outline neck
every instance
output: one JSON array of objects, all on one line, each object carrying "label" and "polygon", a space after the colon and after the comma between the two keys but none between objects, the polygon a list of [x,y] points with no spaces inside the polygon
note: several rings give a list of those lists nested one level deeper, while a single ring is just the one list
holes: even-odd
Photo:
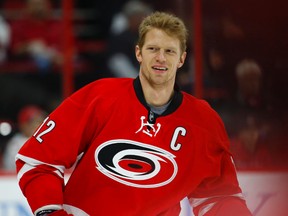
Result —
[{"label": "neck", "polygon": [[140,81],[141,83],[144,96],[145,99],[148,104],[155,107],[159,107],[164,105],[168,103],[171,99],[173,95],[174,91],[174,84],[175,82],[164,85],[163,84],[159,85],[153,84],[155,85],[153,85],[142,76],[140,76]]}]

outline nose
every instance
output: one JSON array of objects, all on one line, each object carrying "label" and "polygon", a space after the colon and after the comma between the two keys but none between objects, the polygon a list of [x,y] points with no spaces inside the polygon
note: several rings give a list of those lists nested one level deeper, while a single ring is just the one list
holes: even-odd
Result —
[{"label": "nose", "polygon": [[161,49],[157,52],[156,59],[158,62],[165,62],[166,60],[165,54],[164,50]]}]

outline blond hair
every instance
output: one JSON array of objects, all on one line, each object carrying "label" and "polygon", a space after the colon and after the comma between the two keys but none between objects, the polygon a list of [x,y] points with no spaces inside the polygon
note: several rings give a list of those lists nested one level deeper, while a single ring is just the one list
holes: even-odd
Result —
[{"label": "blond hair", "polygon": [[150,15],[145,18],[142,22],[139,27],[139,35],[138,46],[139,46],[141,50],[145,42],[145,37],[148,31],[152,29],[152,28],[156,28],[162,30],[167,34],[180,40],[180,48],[182,52],[186,52],[187,44],[186,46],[188,35],[188,31],[183,21],[179,18],[172,14],[161,12],[156,11]]}]

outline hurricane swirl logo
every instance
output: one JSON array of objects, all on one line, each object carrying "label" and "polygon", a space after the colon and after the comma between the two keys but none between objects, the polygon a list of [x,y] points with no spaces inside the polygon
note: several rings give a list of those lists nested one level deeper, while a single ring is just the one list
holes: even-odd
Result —
[{"label": "hurricane swirl logo", "polygon": [[108,177],[123,184],[140,188],[154,188],[163,186],[171,182],[176,176],[178,169],[176,161],[174,160],[175,156],[169,152],[160,148],[150,145],[134,141],[120,139],[122,140],[113,140],[105,142],[98,147],[95,152],[95,160],[99,171]]}]

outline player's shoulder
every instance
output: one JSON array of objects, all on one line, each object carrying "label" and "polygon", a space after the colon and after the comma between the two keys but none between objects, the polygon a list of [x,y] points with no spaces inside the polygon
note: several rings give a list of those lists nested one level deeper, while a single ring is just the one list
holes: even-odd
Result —
[{"label": "player's shoulder", "polygon": [[97,80],[90,83],[76,91],[70,98],[71,99],[77,102],[78,101],[83,103],[85,101],[90,102],[97,98],[103,97],[105,98],[113,96],[113,97],[123,93],[125,91],[126,91],[133,86],[133,79],[131,78],[104,78]]},{"label": "player's shoulder", "polygon": [[125,88],[129,87],[133,83],[133,79],[131,78],[104,78],[97,80],[90,83],[85,86],[81,89],[79,90],[86,93],[89,92],[93,94],[106,93],[113,92],[114,94],[120,91],[125,90]]},{"label": "player's shoulder", "polygon": [[209,134],[209,136],[218,137],[224,137],[225,143],[226,143],[226,134],[224,125],[222,120],[220,116],[208,102],[202,99],[197,98],[187,93],[183,93],[183,101],[185,109],[187,115],[193,123],[206,130]]},{"label": "player's shoulder", "polygon": [[132,78],[101,78],[103,79],[99,79],[95,81],[94,81],[87,85],[87,87],[94,88],[105,90],[114,90],[118,87],[121,88],[125,88],[125,86],[129,86],[129,84],[132,84],[134,79]]},{"label": "player's shoulder", "polygon": [[193,107],[193,109],[199,109],[212,110],[212,109],[208,102],[203,99],[200,99],[188,93],[184,92],[182,92],[185,103],[189,104],[187,105]]},{"label": "player's shoulder", "polygon": [[193,118],[196,116],[202,119],[205,118],[210,118],[211,120],[213,119],[217,121],[219,120],[219,116],[217,112],[213,109],[207,101],[203,99],[200,99],[192,95],[185,92],[182,92],[183,96],[183,103],[187,104],[186,105],[186,107],[190,112],[188,113],[193,113]]}]

